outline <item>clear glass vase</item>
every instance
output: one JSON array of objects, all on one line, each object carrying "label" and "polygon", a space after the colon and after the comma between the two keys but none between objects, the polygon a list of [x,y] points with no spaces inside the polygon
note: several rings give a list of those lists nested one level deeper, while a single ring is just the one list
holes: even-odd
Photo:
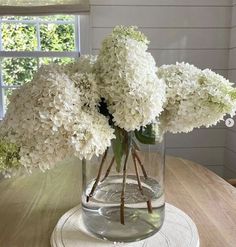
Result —
[{"label": "clear glass vase", "polygon": [[151,145],[140,144],[136,138],[132,137],[126,155],[122,156],[120,168],[116,161],[117,157],[114,154],[112,147],[105,152],[103,156],[87,161],[83,160],[82,170],[83,176],[83,185],[82,204],[83,220],[87,230],[101,239],[108,240],[115,242],[131,242],[141,240],[150,236],[159,231],[163,223],[165,211],[164,190],[164,169],[165,157],[164,142],[156,142]]}]

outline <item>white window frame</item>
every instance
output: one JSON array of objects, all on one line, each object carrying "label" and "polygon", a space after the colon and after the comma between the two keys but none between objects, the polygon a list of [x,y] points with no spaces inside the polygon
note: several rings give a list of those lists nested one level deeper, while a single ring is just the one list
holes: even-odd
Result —
[{"label": "white window frame", "polygon": [[[9,57],[14,58],[26,58],[28,57],[33,58],[37,58],[39,68],[39,58],[45,57],[58,58],[63,57],[78,58],[81,54],[85,54],[90,53],[91,49],[90,48],[89,40],[90,36],[89,25],[89,15],[75,15],[75,20],[69,21],[65,20],[47,21],[37,19],[35,20],[3,20],[5,21],[0,20],[0,24],[3,23],[9,23],[32,24],[36,26],[37,44],[37,51],[2,51],[2,40],[1,27],[0,30],[0,59]],[[60,52],[56,51],[41,51],[40,42],[40,35],[39,24],[50,24],[48,23],[59,24],[74,24],[75,40],[75,51],[64,51]],[[5,107],[4,90],[20,87],[16,85],[11,86],[3,84],[2,62],[0,64],[0,119],[4,118],[6,108]]]}]

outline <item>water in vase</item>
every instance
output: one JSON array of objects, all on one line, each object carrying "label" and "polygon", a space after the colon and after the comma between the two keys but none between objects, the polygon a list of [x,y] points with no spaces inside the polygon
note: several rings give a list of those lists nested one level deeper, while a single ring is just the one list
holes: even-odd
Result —
[{"label": "water in vase", "polygon": [[[83,212],[83,220],[88,230],[95,235],[100,238],[116,242],[128,242],[141,240],[156,233],[162,226],[164,219],[164,198],[163,189],[156,180],[150,177],[146,178],[141,176],[140,179],[143,193],[141,193],[138,185],[136,175],[128,175],[126,180],[124,218],[125,222],[121,225],[120,217],[122,182],[123,178],[122,175],[111,175],[101,182],[98,185],[95,192],[88,202],[86,197],[90,192],[95,180],[92,180],[87,186],[87,188],[82,198]],[[148,198],[151,203],[151,205],[147,203]]]}]

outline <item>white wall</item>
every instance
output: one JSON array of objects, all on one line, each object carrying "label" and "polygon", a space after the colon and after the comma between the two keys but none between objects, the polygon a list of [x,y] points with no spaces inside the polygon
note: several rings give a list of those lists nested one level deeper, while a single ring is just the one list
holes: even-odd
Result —
[{"label": "white wall", "polygon": [[[226,137],[225,158],[225,167],[224,176],[229,178],[232,177],[236,178],[236,118],[234,118],[235,122],[235,125],[231,128],[227,128]],[[228,76],[229,80],[233,82],[236,82],[236,0],[234,0],[233,3],[232,10],[231,31],[230,35],[229,54],[229,59],[228,70],[229,68]]]},{"label": "white wall", "polygon": [[[228,69],[230,28],[231,26],[231,14],[232,4],[231,0],[145,0],[90,0],[91,6],[90,18],[92,45],[92,52],[96,54],[101,44],[101,40],[108,34],[115,25],[137,25],[151,39],[150,50],[156,60],[158,65],[174,63],[177,61],[184,61],[192,63],[201,68],[208,67],[227,77]],[[167,135],[167,153],[193,160],[202,164],[223,176],[224,155],[226,132],[224,124],[211,129],[198,129],[189,134],[171,135]]]}]

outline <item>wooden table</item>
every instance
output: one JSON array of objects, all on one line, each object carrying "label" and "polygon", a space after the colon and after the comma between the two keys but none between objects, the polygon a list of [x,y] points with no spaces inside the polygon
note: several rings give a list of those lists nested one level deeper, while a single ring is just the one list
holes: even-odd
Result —
[{"label": "wooden table", "polygon": [[[79,203],[81,190],[81,167],[77,160],[73,159],[69,162],[65,162],[54,169],[46,173],[36,173],[29,177],[21,177],[8,180],[4,180],[0,182],[0,247],[50,247],[49,239],[54,227],[59,219],[66,211]],[[205,168],[190,161],[172,157],[168,157],[166,161],[166,198],[168,202],[178,207],[188,214],[194,221],[198,227],[201,243],[201,247],[236,247],[236,189],[215,174]]]}]

